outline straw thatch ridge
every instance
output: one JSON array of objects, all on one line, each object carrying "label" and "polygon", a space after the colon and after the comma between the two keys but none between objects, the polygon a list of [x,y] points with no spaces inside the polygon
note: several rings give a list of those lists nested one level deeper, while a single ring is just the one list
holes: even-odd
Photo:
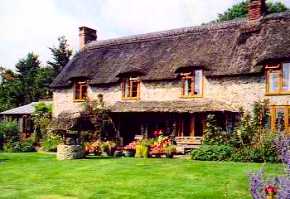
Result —
[{"label": "straw thatch ridge", "polygon": [[290,12],[269,15],[257,22],[249,22],[245,19],[238,20],[222,23],[215,23],[199,26],[145,34],[108,40],[93,42],[87,45],[84,49],[77,53],[51,85],[54,88],[70,86],[73,78],[84,77],[88,79],[90,84],[106,84],[119,82],[119,75],[137,69],[143,71],[144,75],[140,78],[144,81],[175,79],[176,77],[175,71],[181,67],[200,65],[205,68],[205,76],[217,76],[251,74],[256,74],[262,72],[263,67],[260,65],[269,62],[273,62],[281,60],[290,61]]},{"label": "straw thatch ridge", "polygon": [[120,112],[118,113],[127,112],[163,112],[174,113],[178,112],[182,113],[186,113],[209,112],[224,111],[235,112],[239,112],[239,108],[220,101],[208,99],[201,99],[203,100],[183,101],[149,101],[127,102],[117,102],[111,107],[110,108],[111,112]]}]

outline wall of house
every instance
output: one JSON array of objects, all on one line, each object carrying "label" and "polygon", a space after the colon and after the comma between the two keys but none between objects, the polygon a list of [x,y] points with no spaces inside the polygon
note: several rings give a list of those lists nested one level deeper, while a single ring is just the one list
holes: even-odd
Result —
[{"label": "wall of house", "polygon": [[[272,96],[265,96],[265,80],[263,76],[240,76],[238,77],[229,77],[209,78],[205,78],[204,85],[204,98],[214,99],[228,103],[229,103],[236,107],[243,107],[247,110],[251,110],[252,102],[262,99],[270,99],[270,104],[281,105],[285,105],[290,104],[290,95]],[[194,98],[190,99],[185,99],[181,98],[181,81],[177,80],[172,81],[144,82],[141,83],[141,93],[140,97],[142,101],[165,101],[188,100],[203,100]],[[53,97],[53,113],[55,117],[62,112],[79,112],[82,108],[82,103],[73,101],[73,88],[66,89],[56,90],[55,89]],[[104,100],[107,106],[113,105],[117,101],[121,101],[121,91],[119,83],[108,87],[90,87],[88,90],[88,95],[90,99],[97,99],[97,94],[103,94]]]}]

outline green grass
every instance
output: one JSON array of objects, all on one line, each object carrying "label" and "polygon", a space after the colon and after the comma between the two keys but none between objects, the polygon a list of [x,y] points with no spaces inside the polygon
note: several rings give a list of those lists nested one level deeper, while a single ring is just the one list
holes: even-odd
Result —
[{"label": "green grass", "polygon": [[[131,158],[109,159],[91,159],[64,161],[57,161],[54,155],[35,153],[0,153],[0,198],[18,198],[22,199],[29,198],[51,199],[72,198],[98,198],[102,199],[111,198],[119,199],[128,198],[156,198],[160,199],[165,198],[181,198],[208,199],[231,198],[236,199],[251,198],[248,189],[248,173],[256,170],[260,168],[262,164],[225,162],[205,162],[177,159],[137,159]],[[281,165],[275,164],[270,164],[266,166],[268,172],[273,174],[281,172]]]}]

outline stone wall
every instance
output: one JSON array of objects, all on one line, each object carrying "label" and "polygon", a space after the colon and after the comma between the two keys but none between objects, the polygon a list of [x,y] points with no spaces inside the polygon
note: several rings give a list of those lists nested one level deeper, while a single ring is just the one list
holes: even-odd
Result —
[{"label": "stone wall", "polygon": [[61,144],[57,146],[57,159],[60,160],[64,160],[79,159],[84,157],[84,153],[82,147],[79,145],[67,145]]},{"label": "stone wall", "polygon": [[[229,77],[209,78],[205,78],[204,85],[204,98],[209,98],[218,100],[233,104],[237,107],[243,107],[247,110],[250,110],[253,102],[262,99],[270,99],[270,104],[281,105],[285,105],[290,104],[290,95],[272,96],[265,96],[265,80],[263,76],[240,76],[238,77]],[[181,94],[181,80],[175,80],[173,81],[141,82],[141,93],[140,98],[144,101],[165,101],[188,100],[198,100],[196,99],[186,99],[180,98]],[[72,88],[68,88],[70,89],[55,90],[53,97],[53,112],[55,116],[64,111],[76,112],[81,110],[82,107],[80,102],[74,102]],[[88,90],[88,95],[90,99],[97,99],[97,94],[103,94],[106,105],[112,105],[117,101],[121,101],[121,89],[119,84],[115,84],[108,87],[90,87]]]}]

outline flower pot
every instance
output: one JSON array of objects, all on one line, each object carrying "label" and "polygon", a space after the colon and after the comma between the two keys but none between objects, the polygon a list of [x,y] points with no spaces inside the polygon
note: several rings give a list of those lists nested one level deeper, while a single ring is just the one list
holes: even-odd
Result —
[{"label": "flower pot", "polygon": [[127,157],[134,157],[135,153],[133,150],[127,150],[125,151],[124,152],[124,156]]},{"label": "flower pot", "polygon": [[166,154],[166,157],[169,158],[173,158],[174,156],[174,154],[173,153],[170,153]]}]

